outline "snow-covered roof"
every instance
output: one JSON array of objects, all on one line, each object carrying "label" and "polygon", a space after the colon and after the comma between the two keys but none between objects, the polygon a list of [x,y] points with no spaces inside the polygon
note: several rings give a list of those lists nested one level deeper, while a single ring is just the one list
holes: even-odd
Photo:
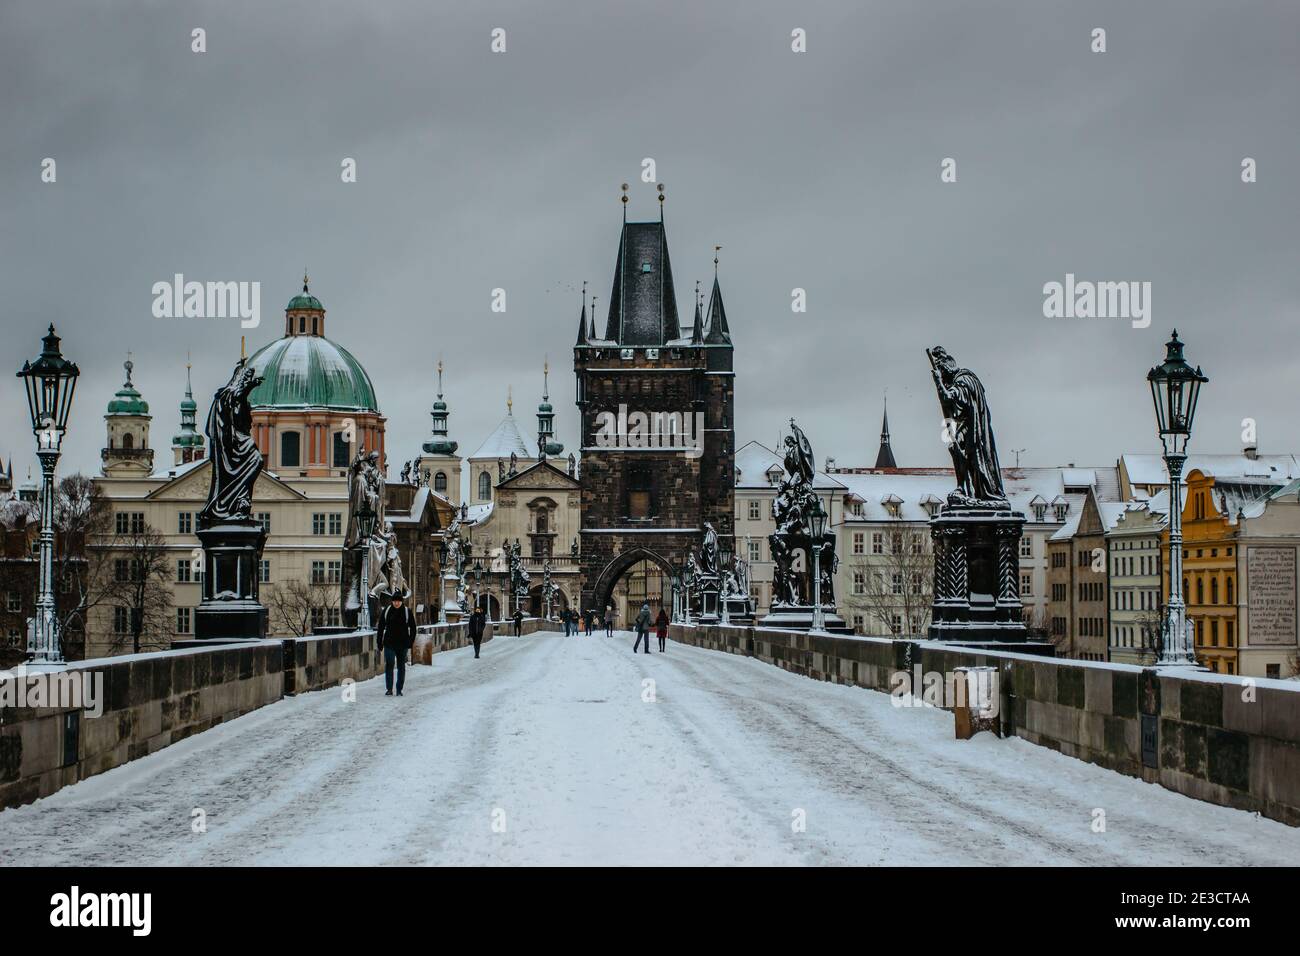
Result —
[{"label": "snow-covered roof", "polygon": [[[1107,522],[1107,533],[1117,530],[1123,530],[1131,517],[1149,517],[1162,527],[1167,525],[1167,513],[1156,506],[1158,496],[1140,497],[1133,500],[1122,503],[1123,507],[1114,520]],[[1164,497],[1159,503],[1167,507],[1167,492]],[[1145,530],[1150,534],[1150,527]]]},{"label": "snow-covered roof", "polygon": [[1120,518],[1129,508],[1132,502],[1098,502],[1097,505],[1104,532],[1108,532],[1114,530]]},{"label": "snow-covered roof", "polygon": [[505,417],[469,459],[508,459],[513,452],[518,459],[530,459],[532,455],[521,434],[512,413],[508,413]]},{"label": "snow-covered roof", "polygon": [[1054,541],[1067,540],[1072,538],[1077,532],[1082,512],[1081,509],[1072,509],[1073,513],[1068,515],[1065,521],[1059,529],[1051,536],[1049,540]]},{"label": "snow-covered roof", "polygon": [[[1184,467],[1185,476],[1196,470],[1219,479],[1256,479],[1266,483],[1281,485],[1300,477],[1300,460],[1292,454],[1258,456],[1253,458],[1240,454],[1210,454],[1206,455],[1190,455]],[[1120,458],[1130,484],[1147,486],[1167,484],[1168,476],[1162,456],[1155,454],[1125,454]]]},{"label": "snow-covered roof", "polygon": [[467,516],[466,520],[470,523],[479,524],[487,520],[493,512],[494,502],[483,503],[468,505],[466,511]]},{"label": "snow-covered roof", "polygon": [[427,486],[421,486],[415,492],[409,512],[397,512],[391,513],[385,508],[385,518],[396,524],[418,524],[428,503],[431,492]]},{"label": "snow-covered roof", "polygon": [[195,460],[155,471],[149,476],[148,480],[169,481],[181,476],[196,468],[203,466],[210,466],[210,461],[207,457]]},{"label": "snow-covered roof", "polygon": [[[737,471],[736,488],[764,489],[773,488],[767,477],[768,471],[774,467],[784,475],[783,458],[757,441],[751,441],[736,451],[735,458],[735,467]],[[814,489],[839,490],[845,488],[845,484],[837,478],[815,470],[813,485]]]}]

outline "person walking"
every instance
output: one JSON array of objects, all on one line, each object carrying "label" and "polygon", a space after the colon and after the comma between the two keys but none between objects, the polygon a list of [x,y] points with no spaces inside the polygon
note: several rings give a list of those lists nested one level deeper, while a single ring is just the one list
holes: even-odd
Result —
[{"label": "person walking", "polygon": [[480,657],[480,648],[486,623],[486,616],[481,606],[476,606],[469,619],[469,636],[473,644],[475,660]]},{"label": "person walking", "polygon": [[514,628],[514,636],[519,637],[522,633],[522,629],[523,613],[521,609],[517,608],[513,616]]},{"label": "person walking", "polygon": [[649,630],[651,623],[651,616],[648,603],[644,603],[634,622],[636,637],[633,650],[635,655],[643,639],[645,644],[645,653],[649,655]]},{"label": "person walking", "polygon": [[404,603],[403,594],[395,591],[390,597],[391,604],[380,617],[377,629],[377,645],[384,652],[385,668],[386,697],[394,694],[394,667],[397,672],[396,695],[402,697],[405,677],[407,654],[413,645],[416,633],[416,625],[414,614]]},{"label": "person walking", "polygon": [[562,614],[565,636],[572,636],[576,633],[574,615],[571,610],[566,608]]},{"label": "person walking", "polygon": [[659,650],[662,654],[666,649],[666,641],[668,633],[669,622],[669,618],[665,610],[661,608],[657,617],[655,623],[659,646]]},{"label": "person walking", "polygon": [[614,612],[612,606],[607,605],[604,617],[604,621],[607,638],[612,636],[615,618]]}]

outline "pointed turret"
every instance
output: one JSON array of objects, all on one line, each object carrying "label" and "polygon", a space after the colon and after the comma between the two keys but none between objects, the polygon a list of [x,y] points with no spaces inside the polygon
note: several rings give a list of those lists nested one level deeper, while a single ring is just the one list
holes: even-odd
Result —
[{"label": "pointed turret", "polygon": [[576,343],[577,346],[585,346],[589,343],[588,330],[586,294],[586,284],[584,281],[582,303],[580,314],[578,333]]},{"label": "pointed turret", "polygon": [[440,358],[437,365],[438,382],[436,398],[431,410],[433,440],[422,444],[422,450],[430,455],[449,456],[455,454],[459,443],[449,440],[448,421],[448,407],[443,398],[443,385],[442,380],[443,364]]},{"label": "pointed turret", "polygon": [[180,405],[181,426],[180,432],[173,436],[172,448],[174,453],[174,463],[178,465],[204,459],[204,437],[197,429],[196,419],[197,405],[192,395],[191,364],[187,361],[187,382],[185,396]]},{"label": "pointed turret", "polygon": [[881,434],[880,447],[875,465],[876,468],[896,468],[897,466],[890,443],[890,436],[887,413],[887,400],[886,398]]},{"label": "pointed turret", "polygon": [[548,386],[549,362],[544,362],[544,385],[542,401],[539,405],[537,414],[538,424],[538,457],[543,460],[549,456],[558,456],[564,451],[564,445],[554,441],[554,411],[549,401]]},{"label": "pointed turret", "polygon": [[696,286],[696,296],[693,327],[691,342],[692,345],[700,345],[704,344],[704,340],[701,299],[699,291],[699,284],[697,281]]},{"label": "pointed turret", "polygon": [[663,221],[650,222],[625,222],[621,234],[604,338],[624,347],[659,347],[681,336],[670,262]]},{"label": "pointed turret", "polygon": [[705,343],[712,345],[731,345],[724,307],[718,279],[716,274],[710,298],[709,309],[709,325]]}]

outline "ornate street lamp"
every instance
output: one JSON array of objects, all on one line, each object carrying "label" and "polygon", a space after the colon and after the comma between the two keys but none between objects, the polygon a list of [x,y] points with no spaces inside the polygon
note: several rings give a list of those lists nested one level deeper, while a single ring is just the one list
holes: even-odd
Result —
[{"label": "ornate street lamp", "polygon": [[1169,477],[1169,564],[1170,588],[1166,614],[1162,629],[1162,647],[1157,666],[1197,666],[1191,623],[1186,620],[1186,609],[1182,593],[1182,470],[1186,460],[1186,451],[1201,385],[1209,380],[1197,366],[1194,370],[1183,358],[1183,346],[1175,330],[1166,346],[1167,354],[1164,362],[1150,370],[1147,376],[1155,408],[1159,434]]},{"label": "ornate street lamp", "polygon": [[444,582],[446,571],[446,564],[448,556],[448,548],[445,537],[441,537],[438,549],[439,569],[439,608],[437,620],[439,624],[447,624],[445,611],[444,590]]},{"label": "ornate street lamp", "polygon": [[691,592],[694,582],[694,574],[689,563],[684,563],[682,567],[681,575],[684,588],[684,623],[688,626],[692,625],[691,616]]},{"label": "ornate street lamp", "polygon": [[680,614],[681,602],[681,585],[680,572],[675,569],[670,578],[673,600],[672,619],[672,623],[680,623],[681,618]]},{"label": "ornate street lamp", "polygon": [[[480,561],[476,560],[471,569],[471,575],[474,582],[475,606],[477,607],[481,599],[481,582],[483,571],[483,567]],[[488,612],[485,606],[485,617]]]},{"label": "ornate street lamp", "polygon": [[814,602],[811,632],[825,633],[823,609],[821,605],[820,582],[820,554],[826,530],[828,516],[821,504],[819,497],[809,518],[813,556],[813,584]]},{"label": "ornate street lamp", "polygon": [[59,347],[60,340],[51,324],[40,355],[34,362],[27,361],[17,375],[24,380],[43,479],[40,509],[39,549],[40,553],[39,588],[35,617],[27,652],[29,667],[56,667],[64,665],[56,622],[52,575],[54,540],[54,476],[79,371],[76,365],[63,357]]},{"label": "ornate street lamp", "polygon": [[364,497],[356,512],[359,532],[365,544],[362,562],[360,628],[370,628],[369,593],[369,566],[371,550],[371,541],[378,517],[377,513]]},{"label": "ornate street lamp", "polygon": [[[733,555],[730,545],[725,542],[720,543],[719,552],[720,572],[723,576],[723,582],[727,580],[726,576],[731,567]],[[725,626],[730,624],[728,608],[728,597],[723,586],[720,590],[720,600],[722,605],[720,623]]]}]

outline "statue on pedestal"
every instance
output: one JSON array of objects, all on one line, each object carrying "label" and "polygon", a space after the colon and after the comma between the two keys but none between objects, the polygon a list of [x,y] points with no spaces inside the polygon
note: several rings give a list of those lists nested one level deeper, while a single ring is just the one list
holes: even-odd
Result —
[{"label": "statue on pedestal", "polygon": [[966,507],[1008,507],[983,385],[976,375],[968,369],[960,368],[941,345],[927,350],[933,378],[945,420],[945,434],[958,484],[957,489],[949,495],[949,504]]},{"label": "statue on pedestal", "polygon": [[263,380],[242,358],[236,365],[229,382],[216,392],[209,413],[206,429],[210,450],[212,479],[207,502],[198,517],[198,527],[205,528],[224,523],[245,523],[251,520],[252,491],[257,478],[264,466],[264,459],[251,434],[251,408],[247,397]]}]

